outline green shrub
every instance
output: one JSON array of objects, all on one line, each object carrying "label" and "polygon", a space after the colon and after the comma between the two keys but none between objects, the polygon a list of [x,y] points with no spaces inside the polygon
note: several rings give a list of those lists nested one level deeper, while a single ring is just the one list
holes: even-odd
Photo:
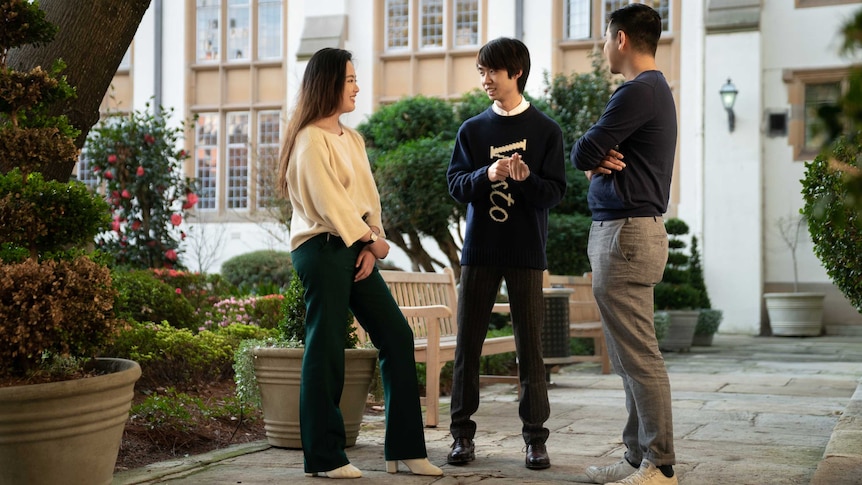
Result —
[{"label": "green shrub", "polygon": [[264,338],[273,332],[247,326],[231,326],[235,327],[246,327],[216,332],[203,331],[196,334],[188,329],[179,329],[163,324],[131,322],[119,335],[109,350],[111,355],[137,361],[142,368],[141,386],[173,386],[182,388],[231,377],[234,352],[243,338]]},{"label": "green shrub", "polygon": [[581,214],[560,214],[552,212],[549,217],[549,225],[547,247],[548,270],[552,274],[560,274],[581,275],[590,271],[591,267],[587,254],[587,244],[591,223],[591,217]]},{"label": "green shrub", "polygon": [[654,314],[654,325],[655,333],[656,337],[659,342],[666,336],[668,329],[670,325],[670,314],[665,311],[659,311]]},{"label": "green shrub", "polygon": [[454,140],[458,127],[454,115],[452,104],[439,98],[419,95],[402,99],[392,104],[382,106],[369,117],[367,121],[359,124],[356,129],[363,135],[370,152],[394,150],[405,141],[439,136],[443,139]]},{"label": "green shrub", "polygon": [[258,288],[262,285],[274,285],[282,289],[289,284],[293,269],[291,257],[289,252],[269,250],[261,250],[235,256],[224,262],[221,268],[221,274],[226,281],[245,293],[258,293]]},{"label": "green shrub", "polygon": [[150,270],[156,278],[174,288],[177,293],[182,295],[199,313],[203,309],[209,308],[216,302],[226,298],[236,293],[237,289],[227,281],[220,274],[207,274],[169,269],[154,268]]},{"label": "green shrub", "polygon": [[695,330],[695,335],[710,335],[716,333],[723,317],[723,313],[721,310],[704,308],[700,310]]},{"label": "green shrub", "polygon": [[829,152],[819,155],[813,161],[805,163],[805,176],[802,180],[804,204],[802,211],[807,220],[809,230],[814,246],[814,252],[823,264],[830,278],[855,308],[862,313],[862,214],[860,214],[858,197],[862,192],[862,178],[859,174],[859,154],[862,150],[862,135],[853,138],[841,137]]},{"label": "green shrub", "polygon": [[591,338],[571,338],[570,341],[570,347],[569,345],[571,355],[594,355],[595,351],[594,350],[595,341]]},{"label": "green shrub", "polygon": [[665,220],[665,227],[669,237],[669,252],[667,262],[661,282],[654,287],[654,299],[656,310],[678,310],[699,308],[702,298],[702,292],[691,284],[690,256],[684,253],[686,245],[680,236],[688,235],[689,229],[685,221],[675,218]]},{"label": "green shrub", "polygon": [[711,303],[706,286],[704,278],[703,268],[701,263],[697,237],[692,236],[691,243],[691,255],[689,263],[691,285],[700,291],[700,301],[698,307],[702,309],[711,309]]},{"label": "green shrub", "polygon": [[148,396],[139,404],[133,405],[130,411],[130,421],[142,424],[151,430],[159,428],[189,433],[194,430],[197,425],[192,413],[193,408],[201,409],[203,402],[200,398],[190,396],[184,393],[177,392],[174,388],[168,387],[163,395],[155,393]]},{"label": "green shrub", "polygon": [[144,426],[153,432],[145,434],[148,439],[157,446],[167,449],[173,449],[176,445],[176,432],[185,433],[190,433],[200,426],[200,421],[217,420],[222,420],[234,423],[241,419],[248,419],[252,417],[245,413],[242,405],[235,397],[222,401],[212,402],[180,392],[174,388],[169,387],[165,390],[148,395],[141,403],[133,405],[130,411],[130,422]]},{"label": "green shrub", "polygon": [[166,322],[177,328],[197,329],[199,325],[195,310],[180,292],[155,277],[153,273],[147,270],[126,271],[118,270],[113,272],[114,278],[114,287],[118,290],[118,294],[115,305],[115,312],[119,318],[141,322],[153,322],[157,323]]},{"label": "green shrub", "polygon": [[[281,317],[278,326],[280,333],[280,338],[286,341],[295,341],[300,345],[304,345],[306,335],[305,330],[306,307],[304,297],[304,288],[298,275],[294,274],[285,293],[281,308]],[[350,311],[345,316],[345,349],[356,348],[358,344],[358,338],[353,326],[354,318]]]},{"label": "green shrub", "polygon": [[41,173],[32,173],[26,179],[17,168],[6,174],[0,174],[0,241],[29,249],[32,257],[38,257],[49,251],[55,251],[66,246],[79,246],[90,242],[94,234],[107,227],[110,221],[107,203],[100,197],[93,197],[81,182],[63,183],[43,179]]},{"label": "green shrub", "polygon": [[[484,375],[517,375],[517,361],[515,352],[504,353],[489,355],[481,357],[480,369],[480,373]],[[510,326],[499,329],[490,329],[486,337],[489,338],[513,335],[513,328]]]}]

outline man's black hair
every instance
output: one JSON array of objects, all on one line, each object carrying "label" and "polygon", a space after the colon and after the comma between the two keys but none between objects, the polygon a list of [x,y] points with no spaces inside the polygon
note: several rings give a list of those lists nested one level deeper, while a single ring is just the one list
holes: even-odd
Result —
[{"label": "man's black hair", "polygon": [[653,9],[645,4],[633,3],[616,10],[609,15],[608,19],[609,33],[615,36],[621,29],[628,37],[635,51],[655,55],[662,30],[662,21],[660,15]]},{"label": "man's black hair", "polygon": [[524,92],[530,69],[530,57],[529,52],[525,44],[518,39],[501,37],[490,41],[481,48],[477,57],[477,61],[478,65],[491,69],[500,70],[505,69],[510,79],[521,70],[522,74],[518,79],[517,84],[520,94]]}]

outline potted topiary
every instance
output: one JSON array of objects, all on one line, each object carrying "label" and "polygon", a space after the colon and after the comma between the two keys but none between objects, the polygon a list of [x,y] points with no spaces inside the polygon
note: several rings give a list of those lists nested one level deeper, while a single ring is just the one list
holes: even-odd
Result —
[{"label": "potted topiary", "polygon": [[[243,341],[235,354],[234,370],[238,396],[242,401],[258,406],[262,409],[267,440],[272,446],[287,448],[302,448],[299,421],[299,391],[305,334],[305,312],[304,289],[298,276],[294,273],[282,304],[282,316],[279,326],[280,334],[278,338]],[[340,406],[345,426],[346,446],[351,447],[355,444],[362,421],[369,390],[374,377],[377,360],[377,350],[373,348],[357,348],[358,340],[353,325],[353,316],[349,313],[345,318],[345,377]]]},{"label": "potted topiary", "polygon": [[798,247],[800,233],[806,225],[805,216],[801,214],[778,218],[777,224],[781,238],[790,251],[793,268],[793,275],[794,279],[792,292],[779,292],[763,293],[772,334],[778,336],[819,336],[823,330],[822,316],[825,294],[814,292],[800,292],[798,284],[798,272],[796,251]]},{"label": "potted topiary", "polygon": [[691,237],[691,253],[689,267],[691,283],[696,289],[700,290],[700,300],[698,305],[699,311],[698,318],[692,342],[692,345],[699,346],[711,346],[713,341],[714,335],[717,331],[723,317],[723,311],[711,308],[711,302],[706,287],[698,247],[698,240],[695,235]]},{"label": "potted topiary", "polygon": [[655,286],[654,299],[656,310],[665,311],[670,315],[670,321],[665,337],[659,341],[660,349],[666,351],[688,351],[691,347],[698,316],[701,297],[701,292],[691,284],[690,265],[689,255],[684,252],[687,243],[680,238],[689,232],[688,224],[677,218],[672,218],[665,221],[666,230],[669,236],[669,251],[667,263],[663,275],[662,281]]},{"label": "potted topiary", "polygon": [[26,73],[9,69],[5,64],[9,48],[51,41],[56,31],[34,1],[14,0],[0,3],[5,30],[0,37],[0,159],[8,170],[0,175],[0,359],[4,364],[0,369],[0,469],[3,483],[52,484],[110,484],[135,384],[141,373],[139,365],[131,360],[96,358],[119,324],[113,313],[114,294],[109,269],[87,253],[95,235],[109,224],[108,207],[102,197],[91,195],[83,184],[44,180],[40,172],[51,163],[74,163],[77,155],[73,140],[77,133],[64,116],[47,116],[47,101],[62,101],[75,93],[59,74],[63,66],[59,61],[48,73],[38,67]]}]

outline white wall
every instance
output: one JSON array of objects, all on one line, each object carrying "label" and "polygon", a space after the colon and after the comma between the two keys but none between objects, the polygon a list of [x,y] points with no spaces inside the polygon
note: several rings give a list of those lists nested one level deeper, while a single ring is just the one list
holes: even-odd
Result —
[{"label": "white wall", "polygon": [[[723,332],[759,334],[761,290],[762,286],[761,199],[762,183],[760,121],[761,108],[760,89],[762,85],[760,63],[761,35],[758,31],[707,36],[705,43],[706,60],[704,68],[704,91],[703,108],[704,122],[703,187],[703,260],[706,284],[714,307],[724,310]],[[718,92],[729,77],[740,91],[734,108],[736,121],[735,132],[729,132],[727,116]]]},{"label": "white wall", "polygon": [[[859,8],[858,4],[839,7],[794,9],[791,2],[766,2],[762,16],[763,39],[780,39],[780,41],[763,42],[763,111],[789,110],[787,84],[781,79],[785,69],[809,69],[842,66],[849,62],[839,56],[840,39],[839,35],[840,27]],[[776,223],[779,217],[793,216],[804,205],[800,181],[804,176],[804,161],[793,161],[793,151],[786,137],[770,138],[763,136],[763,166],[765,177],[764,189],[763,222],[766,282],[793,281],[793,268],[790,249],[782,242]],[[800,282],[830,283],[830,279],[815,254],[807,231],[802,232],[797,253]],[[798,32],[806,35],[783,35],[787,32]]]}]

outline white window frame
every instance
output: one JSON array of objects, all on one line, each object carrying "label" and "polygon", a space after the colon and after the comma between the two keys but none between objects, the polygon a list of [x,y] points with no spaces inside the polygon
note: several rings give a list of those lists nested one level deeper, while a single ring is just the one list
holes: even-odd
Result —
[{"label": "white window frame", "polygon": [[[563,30],[565,39],[570,40],[583,40],[592,38],[592,24],[593,20],[592,13],[592,0],[566,0],[564,6]],[[581,24],[585,24],[586,31],[572,36],[572,25],[573,23],[572,4],[578,3],[580,12],[579,20]],[[585,6],[587,12],[582,12]]]},{"label": "white window frame", "polygon": [[[673,4],[672,0],[604,0],[601,2],[602,8],[602,22],[605,27],[607,25],[608,15],[619,8],[632,3],[643,3],[655,8],[653,4],[655,2],[665,2],[667,9],[667,14],[662,16],[662,25],[663,23],[662,35],[670,33],[672,28]],[[607,8],[612,2],[615,6],[612,8]],[[601,33],[604,34],[604,29]]]},{"label": "white window frame", "polygon": [[[453,4],[454,6],[450,22],[452,34],[451,39],[451,48],[468,48],[477,47],[480,45],[482,32],[481,31],[482,20],[481,15],[482,15],[481,0],[453,0]],[[458,44],[457,40],[459,37],[458,21],[459,11],[459,3],[462,1],[475,3],[476,11],[476,16],[475,25],[476,29],[475,34],[475,41],[471,43]],[[469,35],[473,36],[472,29]]]},{"label": "white window frame", "polygon": [[[257,58],[263,60],[282,58],[283,52],[283,16],[284,0],[257,0],[258,7],[257,24]],[[268,46],[275,45],[275,53],[263,53],[262,46]],[[273,25],[270,17],[264,16],[272,10],[276,10],[274,18],[277,22]],[[263,28],[265,25],[269,27],[274,27],[276,31],[272,32]],[[265,17],[268,21],[264,21]]]},{"label": "white window frame", "polygon": [[225,113],[225,181],[225,205],[227,210],[247,210],[249,206],[250,180],[249,141],[249,134],[251,117],[249,111],[231,111]]},{"label": "white window frame", "polygon": [[[281,123],[281,113],[277,110],[264,110],[257,113],[256,136],[257,143],[256,184],[255,190],[256,198],[256,208],[261,211],[272,206],[267,202],[277,195],[277,178],[276,174],[279,162],[279,158]],[[275,118],[274,130],[263,130],[263,119],[270,116]]]},{"label": "white window frame", "polygon": [[[437,50],[446,48],[446,40],[447,32],[446,23],[447,9],[445,0],[419,0],[419,33],[418,38],[419,48],[423,50]],[[439,27],[439,34],[426,37],[425,28],[425,20],[436,16],[440,20],[440,24],[428,24],[433,28]],[[439,7],[439,12],[430,13],[426,13],[426,8]],[[439,40],[439,45],[434,43],[426,43],[426,39],[433,37],[434,40]]]},{"label": "white window frame", "polygon": [[[216,63],[220,61],[221,47],[221,0],[196,0],[195,17],[196,38],[195,57],[197,63]],[[200,12],[204,7],[208,11],[214,10],[216,14],[215,18],[209,17],[205,19],[201,19]],[[213,43],[215,48],[207,50],[202,46],[209,41]],[[208,52],[213,52],[211,58],[203,54]],[[215,32],[214,36],[211,34]]]},{"label": "white window frame", "polygon": [[[384,29],[384,45],[386,51],[405,51],[411,49],[411,26],[412,0],[386,0],[385,4],[384,19],[385,26]],[[403,18],[406,19],[405,35],[407,44],[394,46],[390,45],[390,35],[391,31],[390,24],[390,3],[395,2],[405,5],[407,9],[406,16]]]},{"label": "white window frame", "polygon": [[[219,195],[220,165],[219,141],[221,116],[219,112],[199,113],[195,125],[195,137],[194,156],[195,178],[201,184],[198,189],[199,199],[197,205],[197,210],[208,211],[218,211]],[[215,126],[215,143],[201,143],[201,132],[205,120],[212,118],[213,122],[205,125],[209,127]],[[213,161],[206,166],[202,165],[203,157],[203,150],[209,150],[210,156],[207,160]],[[203,176],[203,168],[207,168],[213,176]],[[211,198],[208,193],[210,189],[212,193]]]}]

